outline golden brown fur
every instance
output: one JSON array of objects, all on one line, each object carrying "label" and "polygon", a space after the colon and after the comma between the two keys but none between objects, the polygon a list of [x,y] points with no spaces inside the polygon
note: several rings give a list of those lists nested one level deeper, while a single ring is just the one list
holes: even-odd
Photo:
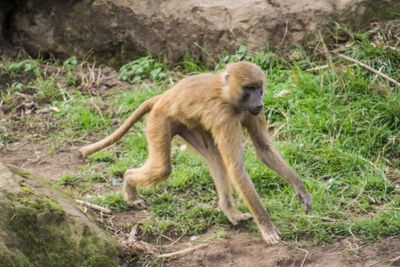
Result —
[{"label": "golden brown fur", "polygon": [[86,156],[114,142],[122,136],[141,116],[150,111],[147,121],[146,133],[148,144],[149,155],[144,165],[139,168],[127,170],[124,176],[123,194],[124,198],[129,204],[144,207],[144,202],[136,190],[136,186],[154,186],[167,178],[171,171],[170,148],[172,136],[180,135],[202,154],[205,158],[216,186],[219,198],[219,206],[231,223],[236,224],[240,221],[251,218],[250,214],[240,212],[233,207],[231,183],[246,203],[258,226],[264,240],[270,244],[276,244],[280,238],[278,232],[272,223],[244,167],[242,142],[243,137],[242,132],[243,127],[247,129],[255,145],[258,157],[269,167],[282,176],[294,187],[298,200],[304,203],[307,213],[310,209],[312,204],[311,197],[307,191],[296,173],[273,147],[266,133],[266,120],[261,108],[249,113],[243,107],[254,103],[246,103],[245,92],[248,85],[255,85],[261,88],[260,95],[255,96],[261,101],[262,91],[266,84],[265,76],[261,69],[252,63],[245,62],[229,63],[223,71],[212,74],[204,74],[192,76],[182,80],[173,87],[161,95],[152,98],[143,103],[119,129],[110,136],[94,144],[85,147],[81,149],[82,154]]}]

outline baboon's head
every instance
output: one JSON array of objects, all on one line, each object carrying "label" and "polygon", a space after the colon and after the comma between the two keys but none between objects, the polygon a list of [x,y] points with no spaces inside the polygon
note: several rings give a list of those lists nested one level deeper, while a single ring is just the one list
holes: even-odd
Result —
[{"label": "baboon's head", "polygon": [[227,86],[225,88],[225,94],[229,95],[236,105],[243,111],[247,111],[253,115],[259,114],[263,108],[263,102],[262,97],[266,83],[265,73],[257,66],[249,62],[235,62],[227,65],[223,73],[224,81]]}]

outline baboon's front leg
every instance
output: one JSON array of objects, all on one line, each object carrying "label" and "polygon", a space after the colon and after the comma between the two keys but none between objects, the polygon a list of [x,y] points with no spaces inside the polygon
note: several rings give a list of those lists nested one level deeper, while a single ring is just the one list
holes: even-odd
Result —
[{"label": "baboon's front leg", "polygon": [[264,114],[259,115],[250,117],[245,124],[252,139],[254,143],[256,149],[257,155],[261,160],[265,164],[285,179],[294,188],[298,201],[304,203],[306,213],[310,211],[312,206],[312,200],[311,196],[304,186],[301,180],[298,175],[283,158],[279,152],[274,148],[272,142],[270,142],[267,132],[267,126]]},{"label": "baboon's front leg", "polygon": [[233,200],[232,188],[227,175],[222,159],[218,150],[214,143],[210,134],[204,131],[198,130],[189,130],[182,127],[178,134],[181,136],[188,142],[205,158],[215,185],[218,195],[218,203],[221,210],[232,224],[235,225],[241,221],[250,219],[252,217],[250,213],[242,213],[233,206],[234,201]]},{"label": "baboon's front leg", "polygon": [[233,198],[231,185],[230,183],[221,158],[218,154],[214,154],[207,157],[206,158],[209,169],[214,181],[218,194],[219,200],[218,204],[223,213],[227,216],[228,220],[234,225],[238,224],[241,221],[247,220],[253,217],[248,213],[243,213],[236,209],[233,205]]},{"label": "baboon's front leg", "polygon": [[210,144],[208,148],[208,155],[206,155],[206,159],[210,172],[215,184],[218,193],[219,201],[219,206],[230,222],[235,225],[242,221],[252,218],[251,213],[243,213],[236,209],[233,205],[233,198],[231,185],[228,179],[229,179],[225,169],[223,161],[217,149],[214,144]]},{"label": "baboon's front leg", "polygon": [[213,133],[216,139],[217,146],[221,154],[228,176],[231,180],[240,196],[241,196],[247,205],[260,231],[262,237],[268,244],[276,244],[280,241],[279,233],[275,226],[274,226],[261,202],[259,197],[249,176],[244,168],[242,142],[242,129],[239,123],[235,125],[235,122],[229,122],[229,124],[218,127],[218,130]]}]

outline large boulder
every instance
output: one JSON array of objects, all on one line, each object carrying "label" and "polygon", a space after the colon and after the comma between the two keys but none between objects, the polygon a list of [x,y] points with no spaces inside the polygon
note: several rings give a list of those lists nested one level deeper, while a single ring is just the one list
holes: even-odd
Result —
[{"label": "large boulder", "polygon": [[30,174],[20,169],[6,166],[0,162],[0,266],[113,266],[118,266],[118,252],[113,241],[79,210],[75,207],[73,203],[50,185],[35,178]]},{"label": "large boulder", "polygon": [[119,65],[149,52],[157,56],[167,56],[173,60],[181,60],[187,52],[195,56],[216,58],[235,51],[239,44],[243,44],[252,49],[262,48],[266,46],[275,47],[286,44],[291,44],[310,38],[310,34],[323,30],[326,25],[334,21],[349,21],[353,26],[364,27],[375,19],[389,18],[396,14],[391,11],[400,10],[400,1],[348,0],[239,0],[235,1],[229,0],[216,1],[204,0],[88,0],[79,1],[75,0],[64,1],[44,0],[20,0],[5,24],[10,27],[8,36],[13,44],[24,47],[33,54],[49,52],[58,55],[92,57],[98,62],[114,65]]},{"label": "large boulder", "polygon": [[12,10],[16,7],[16,3],[13,1],[0,1],[0,55],[5,54],[3,53],[11,47],[5,38],[7,22],[8,22],[8,18],[7,16],[12,13]]}]

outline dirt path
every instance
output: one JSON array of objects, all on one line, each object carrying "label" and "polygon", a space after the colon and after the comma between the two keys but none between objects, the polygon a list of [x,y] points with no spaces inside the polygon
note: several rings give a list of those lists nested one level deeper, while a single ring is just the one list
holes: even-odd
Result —
[{"label": "dirt path", "polygon": [[50,151],[38,143],[34,143],[26,141],[18,142],[9,144],[6,152],[1,154],[0,155],[0,161],[20,167],[47,178],[51,181],[57,181],[62,175],[76,171],[81,166],[86,162],[79,156],[79,155],[74,147],[66,147]]},{"label": "dirt path", "polygon": [[276,246],[269,247],[256,237],[247,233],[229,232],[226,238],[212,243],[205,247],[197,250],[190,255],[169,260],[167,265],[172,266],[258,266],[333,266],[399,266],[400,262],[398,256],[400,256],[400,237],[397,237],[383,240],[379,243],[366,246],[359,245],[351,239],[346,239],[326,247],[311,247],[301,248],[291,247],[295,244],[282,243]]}]

